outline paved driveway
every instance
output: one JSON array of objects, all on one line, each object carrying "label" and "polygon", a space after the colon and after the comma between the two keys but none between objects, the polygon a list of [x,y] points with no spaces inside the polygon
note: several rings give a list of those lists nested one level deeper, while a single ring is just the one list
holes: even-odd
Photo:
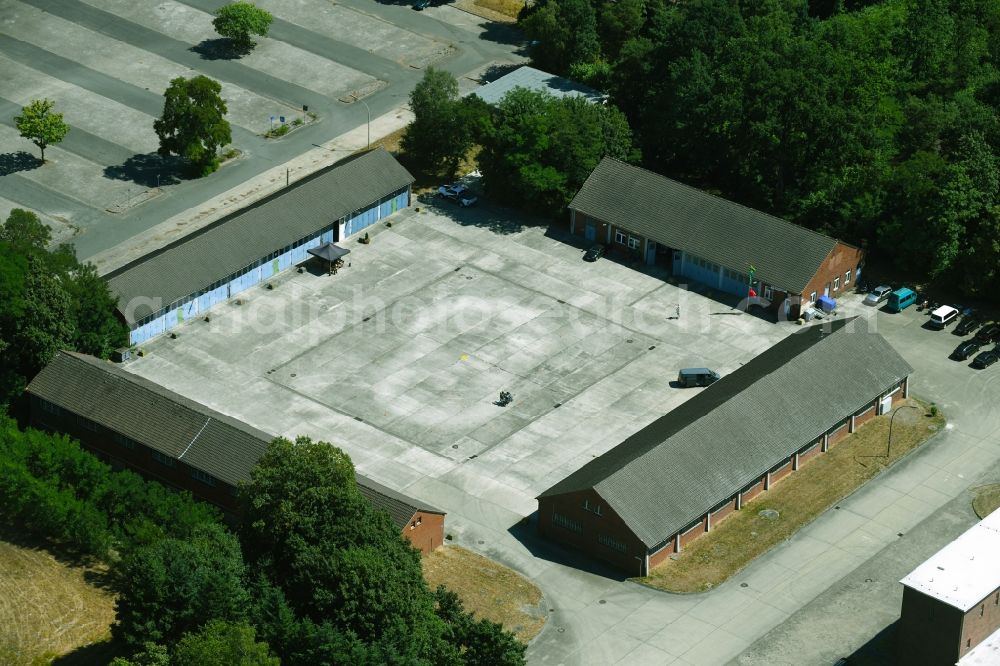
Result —
[{"label": "paved driveway", "polygon": [[[945,360],[955,336],[919,330],[919,315],[875,316],[874,322],[916,368],[913,392],[937,401],[952,417],[954,427],[715,591],[697,595],[670,595],[636,585],[536,539],[523,519],[535,510],[537,493],[694,394],[668,385],[679,366],[704,364],[726,374],[797,328],[739,313],[730,306],[611,261],[581,262],[582,250],[537,226],[522,226],[510,213],[490,208],[437,208],[431,205],[418,214],[410,209],[376,232],[370,246],[352,244],[351,265],[335,277],[291,273],[276,280],[274,290],[254,289],[243,306],[225,305],[207,322],[193,320],[178,329],[178,340],[157,340],[128,369],[273,433],[306,434],[344,446],[364,474],[447,509],[446,531],[458,542],[522,571],[542,588],[550,622],[528,650],[532,664],[722,664],[735,657],[958,494],[1000,453],[996,444],[996,380]],[[501,388],[514,393],[514,405],[502,409],[491,404]],[[874,315],[847,297],[843,308]],[[670,319],[679,304],[682,318]]]},{"label": "paved driveway", "polygon": [[[458,10],[442,7],[429,12],[414,12],[407,2],[379,2],[375,0],[266,0],[261,3],[276,15],[269,34],[251,53],[236,59],[221,56],[211,18],[224,0],[164,0],[156,3],[127,0],[0,0],[0,212],[17,206],[39,211],[59,240],[72,239],[81,258],[86,259],[183,212],[237,188],[265,172],[328,143],[369,120],[395,111],[406,103],[409,92],[431,64],[461,77],[494,64],[522,61],[520,36],[508,26],[495,26]],[[173,78],[200,74],[220,81],[236,148],[243,154],[207,179],[186,180],[173,162],[159,159],[153,121],[162,114],[163,92]],[[63,142],[46,150],[47,163],[40,164],[34,145],[18,136],[12,119],[31,99],[52,98],[72,130]],[[266,139],[262,134],[282,120],[307,119],[303,105],[319,119],[279,139]],[[363,133],[351,151],[365,146]],[[473,84],[463,77],[463,89]]]}]

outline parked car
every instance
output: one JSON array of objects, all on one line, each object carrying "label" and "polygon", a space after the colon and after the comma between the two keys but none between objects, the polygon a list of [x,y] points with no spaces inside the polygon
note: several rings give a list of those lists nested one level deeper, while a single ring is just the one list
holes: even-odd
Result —
[{"label": "parked car", "polygon": [[932,311],[928,324],[930,328],[941,330],[951,323],[955,321],[959,314],[959,310],[951,306],[943,305]]},{"label": "parked car", "polygon": [[414,0],[412,7],[415,10],[420,11],[430,6],[431,3],[430,0]]},{"label": "parked car", "polygon": [[980,319],[974,315],[965,315],[953,331],[954,335],[964,336],[969,334],[976,330],[982,323]]},{"label": "parked car", "polygon": [[865,304],[874,306],[888,299],[889,296],[892,291],[891,287],[887,285],[881,285],[876,287],[865,297],[864,302]]},{"label": "parked car", "polygon": [[584,255],[584,260],[590,262],[594,262],[605,254],[606,249],[604,245],[600,244],[596,244],[588,249]]},{"label": "parked car", "polygon": [[1000,325],[995,322],[991,322],[978,330],[975,336],[975,339],[984,345],[992,342],[1000,341]]},{"label": "parked car", "polygon": [[981,349],[983,343],[973,339],[959,344],[949,357],[960,361],[964,361]]},{"label": "parked car", "polygon": [[474,204],[478,201],[478,197],[474,196],[465,185],[458,183],[442,186],[438,187],[438,195],[445,199],[459,204],[464,207],[470,206]]},{"label": "parked car", "polygon": [[985,369],[1000,360],[1000,347],[994,345],[994,348],[980,353],[976,356],[971,364],[972,367],[978,369]]},{"label": "parked car", "polygon": [[917,302],[918,296],[916,292],[906,287],[902,287],[894,291],[889,294],[887,306],[889,311],[897,313]]},{"label": "parked car", "polygon": [[707,368],[688,368],[680,370],[677,381],[680,385],[685,387],[704,386],[709,386],[720,379],[720,375],[714,371]]}]

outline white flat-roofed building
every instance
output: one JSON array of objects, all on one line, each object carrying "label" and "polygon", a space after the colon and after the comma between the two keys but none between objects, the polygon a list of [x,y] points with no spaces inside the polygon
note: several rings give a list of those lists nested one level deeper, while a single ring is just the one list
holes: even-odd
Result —
[{"label": "white flat-roofed building", "polygon": [[[931,666],[978,663],[986,654],[994,656],[1000,654],[1000,566],[1000,509],[988,516],[927,560],[900,581],[904,586],[904,592],[899,634],[900,663]],[[983,649],[976,653],[978,645],[983,645]]]}]

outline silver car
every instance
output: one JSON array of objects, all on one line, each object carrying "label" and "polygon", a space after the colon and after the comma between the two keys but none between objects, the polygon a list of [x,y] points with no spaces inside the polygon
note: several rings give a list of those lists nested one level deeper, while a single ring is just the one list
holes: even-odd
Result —
[{"label": "silver car", "polygon": [[864,302],[865,304],[874,306],[886,300],[892,291],[891,287],[886,285],[881,285],[876,287],[865,297]]}]

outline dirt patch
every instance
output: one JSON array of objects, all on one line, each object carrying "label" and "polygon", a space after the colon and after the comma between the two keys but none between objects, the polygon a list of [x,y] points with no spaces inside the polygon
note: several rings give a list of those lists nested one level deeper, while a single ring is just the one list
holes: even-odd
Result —
[{"label": "dirt patch", "polygon": [[521,641],[528,643],[540,632],[546,620],[545,615],[539,605],[542,599],[541,591],[525,577],[509,568],[459,546],[442,546],[423,558],[423,573],[430,587],[435,590],[438,585],[443,585],[456,593],[462,601],[467,611],[474,612],[477,618],[485,618],[499,623],[516,634]]},{"label": "dirt patch", "polygon": [[492,21],[504,23],[515,23],[519,12],[524,5],[522,1],[514,0],[455,0],[451,5],[456,8]]},{"label": "dirt patch", "polygon": [[890,448],[889,441],[890,414],[876,417],[829,450],[804,464],[802,468],[743,506],[741,511],[734,512],[706,534],[658,567],[648,576],[637,581],[666,591],[684,593],[705,591],[717,586],[742,569],[757,557],[788,538],[819,515],[914,449],[944,427],[943,414],[923,403],[910,399],[894,409]]},{"label": "dirt patch", "polygon": [[13,666],[44,663],[86,645],[107,639],[115,616],[113,594],[93,583],[104,578],[106,571],[103,566],[80,566],[65,564],[44,549],[0,541],[0,663]]},{"label": "dirt patch", "polygon": [[975,497],[973,503],[974,510],[980,519],[984,518],[994,511],[1000,508],[1000,484],[992,484],[990,485],[982,486],[975,489]]}]

